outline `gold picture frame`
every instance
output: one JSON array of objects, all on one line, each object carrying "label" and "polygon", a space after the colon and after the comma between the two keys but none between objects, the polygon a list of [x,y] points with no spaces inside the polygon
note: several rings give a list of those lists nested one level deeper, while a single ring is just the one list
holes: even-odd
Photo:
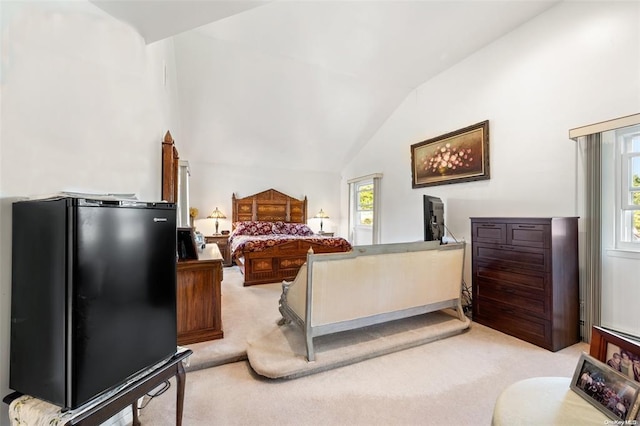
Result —
[{"label": "gold picture frame", "polygon": [[411,145],[412,187],[417,188],[438,185],[490,179],[489,144],[489,121],[487,120],[476,124]]}]

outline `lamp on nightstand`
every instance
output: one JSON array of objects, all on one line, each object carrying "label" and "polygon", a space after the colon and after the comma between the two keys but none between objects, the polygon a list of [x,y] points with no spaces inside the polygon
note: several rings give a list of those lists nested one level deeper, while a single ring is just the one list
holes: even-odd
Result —
[{"label": "lamp on nightstand", "polygon": [[217,235],[220,233],[218,232],[219,224],[218,219],[226,219],[226,217],[216,206],[215,210],[206,218],[215,219],[215,234]]},{"label": "lamp on nightstand", "polygon": [[320,233],[323,233],[323,219],[325,218],[329,218],[329,217],[322,209],[313,217],[316,218],[320,218]]}]

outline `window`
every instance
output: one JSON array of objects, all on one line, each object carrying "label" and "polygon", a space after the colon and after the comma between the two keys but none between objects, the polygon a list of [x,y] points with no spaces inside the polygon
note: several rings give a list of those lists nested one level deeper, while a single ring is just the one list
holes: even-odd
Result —
[{"label": "window", "polygon": [[380,240],[380,184],[383,174],[378,173],[351,179],[347,182],[349,186],[349,239],[352,244],[359,245],[379,244]]},{"label": "window", "polygon": [[620,173],[619,196],[619,211],[617,227],[617,247],[622,248],[631,249],[640,251],[640,125],[623,129],[617,132],[617,138],[620,156],[619,167]]},{"label": "window", "polygon": [[357,212],[357,224],[363,226],[373,226],[373,207],[374,195],[373,191],[374,187],[373,182],[366,183],[357,185],[357,204],[356,208]]}]

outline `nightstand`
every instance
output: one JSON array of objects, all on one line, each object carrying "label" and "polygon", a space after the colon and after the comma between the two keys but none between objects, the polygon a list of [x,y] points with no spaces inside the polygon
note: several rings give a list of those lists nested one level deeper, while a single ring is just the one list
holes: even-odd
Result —
[{"label": "nightstand", "polygon": [[223,266],[231,266],[232,264],[230,248],[229,241],[229,235],[218,234],[218,235],[205,236],[205,241],[207,244],[211,243],[215,243],[218,247],[223,258]]},{"label": "nightstand", "polygon": [[323,236],[332,237],[334,236],[334,232],[318,232],[318,235]]}]

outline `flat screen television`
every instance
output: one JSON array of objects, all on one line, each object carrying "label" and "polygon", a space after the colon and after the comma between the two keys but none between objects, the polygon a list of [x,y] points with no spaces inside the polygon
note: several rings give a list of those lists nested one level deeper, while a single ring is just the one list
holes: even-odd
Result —
[{"label": "flat screen television", "polygon": [[424,228],[424,241],[432,241],[439,240],[442,244],[445,233],[444,210],[444,204],[440,198],[427,195],[423,195]]}]

